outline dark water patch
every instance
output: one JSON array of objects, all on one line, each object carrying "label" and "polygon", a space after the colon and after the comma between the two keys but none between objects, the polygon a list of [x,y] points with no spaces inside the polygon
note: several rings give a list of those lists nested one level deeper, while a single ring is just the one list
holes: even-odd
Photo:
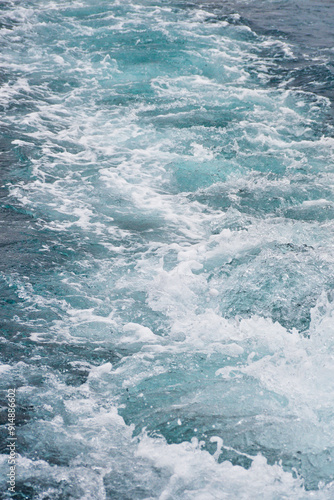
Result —
[{"label": "dark water patch", "polygon": [[302,2],[279,0],[272,2],[266,0],[245,2],[236,0],[223,2],[215,1],[204,2],[204,6],[216,15],[216,18],[233,22],[233,15],[236,23],[247,25],[259,35],[277,39],[289,44],[293,52],[293,59],[287,57],[283,49],[276,45],[272,46],[268,44],[260,49],[263,58],[274,64],[268,64],[269,83],[274,86],[281,85],[291,89],[299,89],[329,98],[332,104],[331,110],[328,116],[329,123],[333,125],[334,114],[333,101],[334,97],[333,76],[333,67],[334,57],[332,49],[334,42],[333,20],[334,16],[334,5],[330,0],[316,1],[306,0]]}]

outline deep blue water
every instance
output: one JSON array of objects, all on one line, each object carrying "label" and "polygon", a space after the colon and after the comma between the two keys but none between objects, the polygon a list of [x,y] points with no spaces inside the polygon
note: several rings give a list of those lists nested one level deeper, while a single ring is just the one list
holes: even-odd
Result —
[{"label": "deep blue water", "polygon": [[[1,499],[68,500],[114,500],[334,499],[334,246],[334,3],[328,0],[252,1],[49,1],[0,1],[0,128],[0,184],[1,462]],[[7,491],[8,455],[7,388],[17,389],[17,478],[15,495]]]}]

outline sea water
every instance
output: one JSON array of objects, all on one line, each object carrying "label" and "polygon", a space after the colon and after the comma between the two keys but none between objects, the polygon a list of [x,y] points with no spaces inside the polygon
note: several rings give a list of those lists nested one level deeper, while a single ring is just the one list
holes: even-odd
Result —
[{"label": "sea water", "polygon": [[[1,498],[45,500],[114,500],[334,499],[334,131],[333,127],[334,5],[328,0],[203,1],[171,0],[76,0],[70,1],[2,0],[0,40],[1,178],[0,242],[2,445],[1,466]],[[17,463],[15,493],[8,491],[7,389],[16,388],[16,440]]]}]

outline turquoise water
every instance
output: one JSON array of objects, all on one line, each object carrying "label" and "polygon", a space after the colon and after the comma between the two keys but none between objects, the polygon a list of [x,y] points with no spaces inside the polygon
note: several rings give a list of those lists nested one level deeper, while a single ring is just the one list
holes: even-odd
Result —
[{"label": "turquoise water", "polygon": [[0,211],[1,389],[17,388],[17,493],[6,492],[7,457],[6,398],[2,402],[1,498],[48,500],[114,500],[326,499],[334,498],[334,324],[333,320],[334,248],[333,34],[333,6],[328,2],[262,2],[118,1],[16,1],[1,2],[0,108],[1,112],[1,206]]}]

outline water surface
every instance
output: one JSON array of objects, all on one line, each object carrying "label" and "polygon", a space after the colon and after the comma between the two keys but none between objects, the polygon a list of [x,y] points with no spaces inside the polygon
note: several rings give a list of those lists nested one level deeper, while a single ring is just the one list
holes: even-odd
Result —
[{"label": "water surface", "polygon": [[328,1],[193,2],[181,1],[94,1],[50,2],[1,1],[0,105],[1,109],[0,269],[1,291],[1,395],[10,387],[17,388],[17,450],[19,454],[16,495],[6,492],[7,456],[6,401],[3,397],[1,465],[3,498],[47,500],[153,499],[170,500],[334,498],[333,400],[334,167],[333,158],[333,4]]}]

